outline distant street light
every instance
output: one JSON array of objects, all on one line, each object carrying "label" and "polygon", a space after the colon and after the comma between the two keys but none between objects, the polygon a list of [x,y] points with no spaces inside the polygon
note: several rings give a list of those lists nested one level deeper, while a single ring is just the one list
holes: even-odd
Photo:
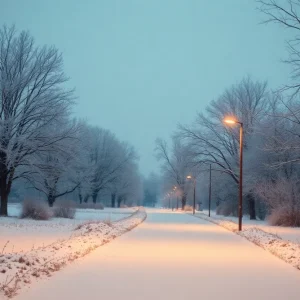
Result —
[{"label": "distant street light", "polygon": [[194,189],[193,198],[193,215],[195,214],[196,198],[196,178],[190,175],[189,174],[186,178],[189,180],[193,180]]},{"label": "distant street light", "polygon": [[243,175],[243,123],[231,118],[227,118],[223,120],[225,121],[224,122],[228,124],[239,124],[240,126],[240,158],[239,167],[240,171],[239,182],[239,231],[243,230],[242,229],[242,212],[243,202],[242,195]]}]

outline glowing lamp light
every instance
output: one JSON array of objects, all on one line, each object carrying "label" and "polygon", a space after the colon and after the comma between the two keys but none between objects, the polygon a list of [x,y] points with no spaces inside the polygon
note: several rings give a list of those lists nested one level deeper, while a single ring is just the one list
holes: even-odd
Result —
[{"label": "glowing lamp light", "polygon": [[225,119],[224,122],[228,124],[236,124],[237,122],[235,120],[231,119]]}]

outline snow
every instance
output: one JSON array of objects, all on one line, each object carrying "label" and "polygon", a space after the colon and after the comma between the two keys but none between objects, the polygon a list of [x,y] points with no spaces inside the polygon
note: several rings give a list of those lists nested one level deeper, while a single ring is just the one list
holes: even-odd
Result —
[{"label": "snow", "polygon": [[36,248],[26,252],[12,253],[0,253],[0,298],[2,293],[7,296],[13,296],[25,286],[30,284],[38,278],[52,276],[52,274],[73,261],[88,254],[97,248],[136,226],[145,219],[146,215],[143,209],[140,209],[126,218],[113,222],[97,220],[98,221],[90,221],[82,223],[75,228],[68,239],[57,241],[44,247]]},{"label": "snow", "polygon": [[[255,221],[244,225],[242,231],[238,231],[238,227],[235,219],[226,218],[221,216],[217,216],[212,214],[210,218],[208,215],[203,213],[197,213],[195,216],[208,221],[212,222],[221,226],[245,238],[275,255],[296,268],[300,270],[300,244],[296,242],[289,241],[284,239],[278,235],[270,232],[264,231],[265,227],[268,228],[272,226],[262,225],[261,224],[260,228],[255,225]],[[296,229],[295,227],[290,229]]]},{"label": "snow", "polygon": [[115,221],[124,218],[131,214],[135,210],[130,208],[122,209],[105,208],[104,210],[84,209],[78,209],[74,219],[53,218],[53,219],[46,221],[37,221],[29,219],[18,219],[21,209],[20,205],[9,205],[8,212],[11,217],[8,218],[4,217],[0,217],[0,252],[5,246],[5,253],[16,252],[24,252],[29,251],[34,248],[46,246],[60,239],[68,239],[75,227],[87,221],[102,220],[106,220]]},{"label": "snow", "polygon": [[[244,216],[243,219],[243,226],[244,228],[253,227],[259,228],[266,232],[276,235],[280,236],[282,239],[300,244],[300,228],[294,227],[290,227],[272,226],[268,225],[267,221],[255,220],[251,220],[250,221],[249,216]],[[231,221],[235,223],[238,223],[238,218],[236,217],[230,216],[226,217],[224,216],[216,215],[215,211],[211,211],[211,216],[220,220],[227,220]],[[196,216],[198,214],[203,214],[208,216],[208,210],[203,210],[203,212],[202,213],[196,212]]]},{"label": "snow", "polygon": [[189,298],[193,299],[228,300],[251,300],[256,299],[263,300],[267,299],[278,300],[286,299],[293,300],[299,299],[300,287],[300,275],[299,271],[240,236],[210,222],[181,213],[167,213],[159,210],[149,209],[147,220],[131,232],[124,235],[104,247],[99,248],[89,255],[64,269],[47,281],[40,281],[29,290],[17,296],[16,300],[42,300],[65,299],[80,300],[84,297],[89,300],[100,299],[112,300],[119,299],[142,300],[164,299],[181,300]]}]

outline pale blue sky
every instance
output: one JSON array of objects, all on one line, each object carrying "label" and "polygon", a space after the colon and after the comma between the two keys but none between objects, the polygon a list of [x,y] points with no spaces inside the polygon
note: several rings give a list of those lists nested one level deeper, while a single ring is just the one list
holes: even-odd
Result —
[{"label": "pale blue sky", "polygon": [[211,99],[215,98],[227,87],[249,74],[258,79],[268,79],[271,86],[275,88],[287,81],[288,68],[279,61],[286,56],[284,41],[289,33],[274,25],[259,25],[264,16],[255,9],[256,5],[255,0],[105,0],[19,0],[0,0],[0,24],[15,24],[18,29],[29,29],[38,44],[53,44],[63,52],[66,72],[71,78],[70,85],[75,86],[78,103],[74,113],[78,116],[85,118],[92,124],[111,129],[120,138],[129,142],[135,146],[141,157],[140,164],[141,171],[145,174],[158,169],[156,160],[153,155],[155,137],[168,138],[179,122],[187,123],[193,120],[197,111],[201,111]]}]

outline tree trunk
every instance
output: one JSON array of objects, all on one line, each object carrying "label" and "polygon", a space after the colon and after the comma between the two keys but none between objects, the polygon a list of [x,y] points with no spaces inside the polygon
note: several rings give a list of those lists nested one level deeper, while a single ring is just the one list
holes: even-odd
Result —
[{"label": "tree trunk", "polygon": [[[1,151],[0,154],[0,194],[1,198],[0,205],[0,216],[7,216],[8,214],[8,198],[11,188],[12,181],[12,177],[9,177],[7,166],[6,167],[7,156],[5,152]],[[14,174],[9,174],[12,175]]]},{"label": "tree trunk", "polygon": [[79,203],[82,204],[83,198],[82,194],[81,185],[78,186],[78,191]]},{"label": "tree trunk", "polygon": [[186,199],[187,201],[186,195],[183,195],[182,198],[182,209],[183,211],[186,205]]},{"label": "tree trunk", "polygon": [[252,194],[253,193],[251,193],[247,195],[248,201],[249,212],[250,220],[256,220],[256,213],[255,204],[255,200]]},{"label": "tree trunk", "polygon": [[54,193],[49,193],[48,196],[48,201],[49,207],[53,207],[54,201],[55,203],[56,197],[52,194]]},{"label": "tree trunk", "polygon": [[2,175],[0,179],[0,185],[1,203],[0,212],[0,216],[7,216],[8,214],[8,209],[7,211],[8,205],[8,194],[9,194],[7,190],[7,175]]},{"label": "tree trunk", "polygon": [[114,209],[115,205],[116,195],[114,192],[112,195],[111,193],[111,207],[113,207]]},{"label": "tree trunk", "polygon": [[87,203],[90,196],[88,195],[86,195],[83,200],[86,204]]},{"label": "tree trunk", "polygon": [[122,197],[119,196],[117,200],[118,209],[119,208],[120,208],[122,200]]},{"label": "tree trunk", "polygon": [[93,193],[92,196],[92,200],[95,205],[97,201],[97,199],[98,193]]}]

